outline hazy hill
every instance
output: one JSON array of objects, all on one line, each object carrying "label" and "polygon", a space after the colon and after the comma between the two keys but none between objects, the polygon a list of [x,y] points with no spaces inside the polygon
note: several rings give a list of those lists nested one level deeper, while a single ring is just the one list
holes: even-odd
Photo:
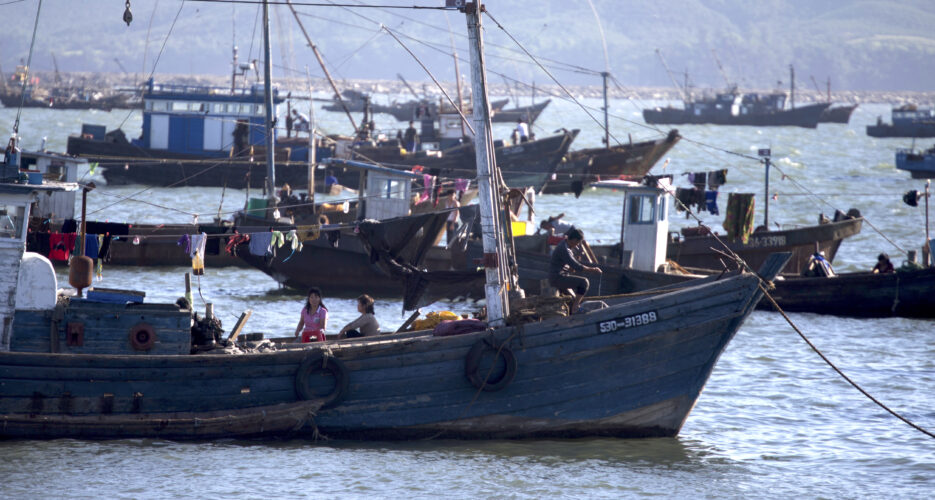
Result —
[{"label": "hazy hill", "polygon": [[[935,3],[930,0],[879,1],[829,0],[818,2],[811,0],[593,0],[606,35],[611,69],[624,86],[671,85],[654,49],[660,48],[673,72],[688,72],[695,86],[724,86],[711,51],[718,53],[729,79],[745,87],[768,88],[788,83],[788,64],[795,64],[798,86],[812,89],[811,75],[822,84],[830,76],[834,88],[858,90],[932,90],[935,84]],[[134,22],[128,27],[122,22],[123,2],[96,0],[45,0],[41,13],[33,68],[53,70],[53,51],[61,71],[121,71],[117,61],[131,73],[149,71],[171,29],[155,73],[230,73],[231,45],[236,40],[242,60],[258,58],[261,43],[257,5],[168,0],[131,0]],[[431,10],[397,10],[299,6],[303,21],[337,77],[393,79],[399,72],[412,82],[428,81],[423,71],[391,37],[380,31],[378,22],[420,41],[404,38],[404,42],[443,80],[453,79],[447,16],[461,56],[467,58],[464,16]],[[492,15],[535,55],[599,71],[605,67],[599,32],[587,0],[493,0],[487,5]],[[306,65],[313,77],[321,74],[286,6],[272,6],[275,75],[304,75]],[[8,74],[27,55],[37,2],[28,0],[0,6],[5,35],[0,42],[0,68]],[[549,78],[534,66],[488,17],[486,24],[490,70],[545,84]],[[599,77],[547,62],[556,77],[569,84],[599,83]],[[381,0],[379,4],[442,5],[442,0]],[[489,79],[502,82],[494,73]]]}]

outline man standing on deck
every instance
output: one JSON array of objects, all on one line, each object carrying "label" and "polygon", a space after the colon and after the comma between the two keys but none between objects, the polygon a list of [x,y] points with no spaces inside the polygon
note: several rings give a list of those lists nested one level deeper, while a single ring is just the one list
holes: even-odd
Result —
[{"label": "man standing on deck", "polygon": [[565,232],[565,239],[556,246],[551,255],[549,269],[549,284],[560,291],[574,290],[574,299],[569,313],[574,314],[578,309],[582,300],[589,288],[589,282],[585,277],[570,274],[569,269],[576,271],[588,271],[602,274],[601,269],[595,266],[584,266],[572,255],[572,250],[583,242],[583,234],[579,229],[573,228]]},{"label": "man standing on deck", "polygon": [[416,151],[417,144],[418,138],[418,134],[417,130],[414,126],[414,121],[409,121],[409,127],[405,130],[404,139],[404,146],[407,151],[411,153]]},{"label": "man standing on deck", "polygon": [[519,142],[523,143],[529,141],[529,131],[528,126],[522,117],[517,119],[516,134]]}]

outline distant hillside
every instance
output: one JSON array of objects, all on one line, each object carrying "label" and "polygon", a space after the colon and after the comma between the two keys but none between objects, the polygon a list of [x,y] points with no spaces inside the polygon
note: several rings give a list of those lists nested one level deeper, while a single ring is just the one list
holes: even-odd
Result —
[{"label": "distant hillside", "polygon": [[[788,84],[788,65],[795,64],[798,87],[812,89],[811,75],[822,85],[829,76],[835,89],[933,91],[935,74],[935,3],[930,0],[880,1],[840,0],[661,0],[645,1],[593,0],[606,35],[611,70],[624,86],[667,86],[672,85],[654,51],[658,47],[681,83],[685,70],[694,86],[725,86],[711,51],[719,56],[729,80],[744,87],[768,88]],[[156,73],[230,74],[231,47],[236,37],[241,60],[256,59],[261,45],[258,6],[170,0],[131,0],[134,21],[128,28],[122,21],[123,3],[94,0],[47,0],[43,3],[33,67],[53,71],[52,52],[61,71],[122,71],[121,66],[131,73],[149,72],[171,27],[172,31],[156,67]],[[379,30],[379,22],[412,38],[402,39],[443,80],[454,80],[446,15],[462,57],[467,59],[464,16],[429,10],[397,10],[299,6],[301,18],[338,78],[395,79],[397,72],[418,85],[429,78],[394,40]],[[487,5],[491,14],[533,53],[544,58],[598,71],[605,67],[596,21],[586,0],[492,1]],[[321,73],[287,7],[272,6],[275,74],[304,76],[306,65],[313,77]],[[27,55],[37,1],[27,1],[0,5],[5,35],[0,42],[0,67],[7,75]],[[549,78],[530,62],[489,18],[485,20],[491,81],[502,82],[498,72],[543,85]],[[561,81],[572,84],[598,84],[599,77],[545,61]],[[442,0],[381,0],[379,4],[440,5]]]}]

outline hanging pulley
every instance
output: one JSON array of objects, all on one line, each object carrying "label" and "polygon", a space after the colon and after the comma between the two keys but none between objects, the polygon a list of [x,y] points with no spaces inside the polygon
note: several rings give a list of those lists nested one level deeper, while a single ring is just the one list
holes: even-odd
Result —
[{"label": "hanging pulley", "polygon": [[125,11],[123,15],[123,21],[129,26],[133,19],[131,8],[131,4],[130,0],[126,0],[125,7]]}]

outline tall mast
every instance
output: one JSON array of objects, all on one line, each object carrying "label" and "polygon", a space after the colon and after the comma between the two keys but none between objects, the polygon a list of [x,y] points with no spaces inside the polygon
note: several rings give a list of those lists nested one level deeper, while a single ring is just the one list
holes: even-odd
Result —
[{"label": "tall mast", "polygon": [[794,109],[795,101],[795,78],[794,67],[790,63],[789,67],[790,73],[790,109]]},{"label": "tall mast", "polygon": [[604,139],[605,147],[609,149],[610,148],[609,139],[609,123],[608,112],[609,108],[608,103],[608,82],[609,72],[605,71],[601,73],[603,81],[603,102],[604,124]]},{"label": "tall mast", "polygon": [[657,48],[655,51],[661,62],[667,74],[670,78],[674,85],[679,91],[683,98],[683,102],[689,102],[689,98],[685,91],[680,85],[673,75],[666,62],[662,54],[660,49]]},{"label": "tall mast", "polygon": [[268,0],[263,0],[264,48],[264,88],[266,144],[266,160],[267,168],[266,183],[267,197],[275,198],[275,151],[274,106],[271,84],[271,59],[269,13]]},{"label": "tall mast", "polygon": [[296,11],[290,0],[286,0],[287,3],[309,46],[312,50],[325,76],[343,109],[351,124],[355,133],[358,131],[358,127],[342,97],[342,96],[329,72],[317,47],[312,41],[300,20]]},{"label": "tall mast", "polygon": [[492,141],[490,111],[488,102],[481,23],[482,1],[478,1],[464,4],[463,10],[465,14],[470,42],[470,54],[472,81],[472,98],[477,169],[478,192],[483,236],[483,263],[486,274],[485,292],[488,324],[494,327],[503,326],[509,313],[509,304],[506,287],[508,280],[505,274],[510,271],[502,243],[502,235],[499,222],[500,206],[499,182]]},{"label": "tall mast", "polygon": [[[445,17],[448,27],[454,65],[456,87],[458,102],[458,111],[463,113],[463,97],[461,80],[458,57],[453,33],[450,22],[446,13]],[[464,120],[459,121],[461,128],[462,137],[466,136],[466,132]]]}]

